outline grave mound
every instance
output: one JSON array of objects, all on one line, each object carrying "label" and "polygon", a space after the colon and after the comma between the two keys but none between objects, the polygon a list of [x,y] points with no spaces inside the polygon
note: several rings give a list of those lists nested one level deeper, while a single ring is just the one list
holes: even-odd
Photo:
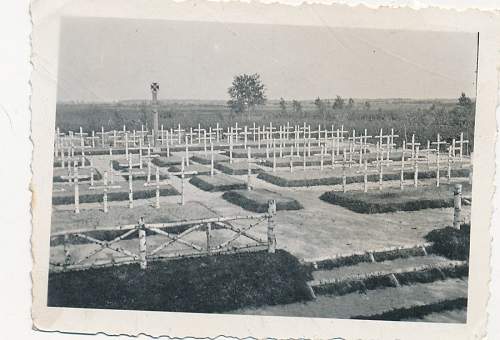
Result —
[{"label": "grave mound", "polygon": [[242,189],[246,189],[246,183],[243,181],[233,177],[222,174],[212,176],[206,175],[201,175],[192,177],[189,182],[195,186],[203,190],[208,191],[214,192],[219,191],[225,191]]},{"label": "grave mound", "polygon": [[[210,168],[204,165],[191,163],[189,166],[185,166],[184,168],[185,174],[186,172],[185,177],[191,177],[195,174],[189,174],[189,172],[196,172],[196,175],[206,175],[210,174]],[[181,165],[173,165],[175,166],[171,166],[168,170],[171,172],[180,173],[181,171]],[[176,175],[179,176],[181,175]]]},{"label": "grave mound", "polygon": [[[217,163],[214,167],[219,170],[226,174],[231,175],[246,175],[248,172],[248,162],[246,161],[238,161],[240,162],[226,163]],[[261,167],[257,165],[252,163],[250,166],[252,175],[253,174],[263,172],[262,168]]]},{"label": "grave mound", "polygon": [[[63,185],[61,186],[54,186],[52,197],[52,205],[63,205],[74,204],[74,189],[73,185]],[[92,189],[88,182],[87,183],[79,184],[79,203],[93,203],[102,202],[103,198],[103,189]],[[138,180],[134,180],[133,185],[133,196],[134,200],[152,198],[156,196],[156,190],[155,186],[145,186],[145,181]],[[119,184],[115,182],[114,186],[121,186],[118,188],[110,188],[108,191],[108,201],[125,201],[129,199],[128,183],[123,183]],[[179,195],[179,192],[173,187],[169,185],[164,185],[160,187],[160,196],[164,196]]]},{"label": "grave mound", "polygon": [[180,157],[172,155],[168,157],[164,156],[157,157],[152,159],[152,163],[157,166],[164,167],[168,167],[176,165],[180,165],[182,160],[181,157]]},{"label": "grave mound", "polygon": [[[191,160],[198,163],[206,165],[210,165],[211,163],[211,156],[208,152],[208,154],[198,154],[191,156]],[[226,156],[218,153],[214,153],[214,162],[215,164],[221,162],[228,162],[230,158]]]},{"label": "grave mound", "polygon": [[259,213],[267,212],[268,206],[268,201],[272,199],[276,200],[276,210],[298,210],[303,208],[301,204],[297,200],[266,189],[255,189],[253,190],[233,190],[224,193],[222,197],[226,200],[247,210]]},{"label": "grave mound", "polygon": [[[329,203],[339,205],[355,212],[367,214],[384,213],[402,211],[414,211],[423,209],[442,208],[454,207],[454,200],[453,195],[454,185],[443,184],[439,187],[431,186],[418,188],[408,187],[403,190],[391,188],[380,191],[371,191],[366,193],[361,191],[344,192],[334,191],[326,192],[320,196],[320,199]],[[462,183],[464,196],[470,195],[471,191],[471,185],[467,183]],[[468,204],[468,199],[463,199],[463,204]]]}]

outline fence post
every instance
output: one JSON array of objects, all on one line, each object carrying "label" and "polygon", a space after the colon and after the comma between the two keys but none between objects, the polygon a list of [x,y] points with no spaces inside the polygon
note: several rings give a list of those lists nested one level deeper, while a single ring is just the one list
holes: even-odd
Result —
[{"label": "fence post", "polygon": [[74,201],[75,207],[74,211],[76,214],[80,213],[79,202],[79,192],[78,173],[78,165],[76,160],[74,163],[74,174],[73,172],[74,180]]},{"label": "fence post", "polygon": [[138,225],[139,247],[139,252],[140,268],[142,269],[146,269],[147,267],[147,260],[146,256],[147,254],[146,233],[145,225],[144,221],[144,217],[140,217],[139,223]]},{"label": "fence post", "polygon": [[211,240],[211,222],[208,222],[206,225],[206,249],[208,254],[212,253],[211,252],[210,242]]},{"label": "fence post", "polygon": [[292,174],[293,170],[293,145],[291,145],[290,148],[290,171]]},{"label": "fence post", "polygon": [[276,213],[276,201],[274,200],[269,200],[268,203],[268,227],[267,231],[268,241],[268,253],[275,253],[276,249],[276,238],[274,230],[274,223],[273,218]]},{"label": "fence post", "polygon": [[460,184],[456,184],[454,188],[454,210],[453,223],[453,227],[457,229],[460,229],[460,221],[461,207],[462,189],[462,185]]}]

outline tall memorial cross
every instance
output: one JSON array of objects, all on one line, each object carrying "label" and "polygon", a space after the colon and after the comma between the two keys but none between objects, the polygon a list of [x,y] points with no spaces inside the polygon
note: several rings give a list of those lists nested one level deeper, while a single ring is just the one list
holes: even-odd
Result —
[{"label": "tall memorial cross", "polygon": [[153,82],[150,86],[152,94],[152,99],[153,121],[153,145],[155,148],[158,147],[159,125],[158,103],[158,99],[159,83],[155,82]]}]

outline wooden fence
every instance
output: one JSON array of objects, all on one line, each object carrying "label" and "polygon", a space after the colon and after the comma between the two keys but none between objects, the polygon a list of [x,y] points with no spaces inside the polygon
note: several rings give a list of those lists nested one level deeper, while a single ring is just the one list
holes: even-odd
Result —
[{"label": "wooden fence", "polygon": [[[218,217],[167,223],[147,224],[142,216],[137,224],[108,228],[72,230],[56,232],[51,234],[51,241],[61,238],[64,253],[62,262],[50,261],[50,271],[81,270],[96,267],[102,267],[135,263],[139,263],[142,269],[146,269],[148,261],[157,260],[168,260],[184,258],[266,250],[270,253],[274,253],[276,248],[276,241],[273,218],[276,212],[276,201],[271,199],[268,203],[268,212],[264,214],[258,214],[238,216]],[[81,252],[83,245],[70,242],[70,238],[80,238],[86,244],[97,244],[97,248],[90,250],[84,255],[77,258],[73,256],[72,247],[79,247]],[[230,238],[216,243],[212,238],[215,228],[228,230],[233,234]],[[201,245],[186,239],[186,236],[196,232],[204,232],[207,240]],[[267,223],[267,239],[251,234],[250,230],[263,223]],[[133,252],[118,244],[124,240],[138,241],[138,253]],[[148,247],[148,237],[166,237],[165,241],[154,247]],[[119,257],[94,258],[104,250],[110,250],[119,255]],[[110,240],[99,239],[95,234],[117,233],[124,232]],[[172,249],[174,245],[182,245],[183,249],[173,253],[165,253],[165,250]],[[250,221],[249,225],[243,227],[235,225],[235,221]],[[241,238],[245,238],[252,242],[239,245],[234,242]],[[174,228],[178,233],[171,232]]]}]

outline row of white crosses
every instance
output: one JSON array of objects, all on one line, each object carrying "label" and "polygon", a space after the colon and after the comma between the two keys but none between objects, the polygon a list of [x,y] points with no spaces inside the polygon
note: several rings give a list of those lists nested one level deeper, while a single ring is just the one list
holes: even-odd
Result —
[{"label": "row of white crosses", "polygon": [[[94,168],[92,162],[89,167],[90,171],[90,190],[102,190],[103,194],[103,210],[106,214],[109,210],[108,201],[108,194],[111,189],[120,189],[121,185],[114,185],[114,170],[110,161],[110,171],[104,171],[102,179],[102,185],[96,185],[94,178]],[[160,176],[160,169],[157,165],[154,172],[155,180],[151,182],[151,164],[149,161],[148,166],[147,179],[143,186],[150,187],[155,187],[155,208],[160,208],[160,193],[161,186],[170,185],[169,181],[161,181]],[[79,167],[77,162],[75,162],[70,166],[71,170],[68,177],[74,184],[74,212],[78,214],[80,209],[79,178],[80,180],[79,170],[83,167]],[[128,205],[131,210],[134,206],[134,184],[133,186],[134,175],[144,175],[144,172],[134,172],[132,160],[130,157],[127,176],[128,178]],[[185,205],[184,189],[185,183],[185,176],[196,174],[196,171],[185,171],[185,161],[183,157],[181,164],[181,171],[177,172],[168,172],[169,175],[181,175],[181,193],[180,204]],[[111,182],[109,176],[109,175],[111,175]]]}]

